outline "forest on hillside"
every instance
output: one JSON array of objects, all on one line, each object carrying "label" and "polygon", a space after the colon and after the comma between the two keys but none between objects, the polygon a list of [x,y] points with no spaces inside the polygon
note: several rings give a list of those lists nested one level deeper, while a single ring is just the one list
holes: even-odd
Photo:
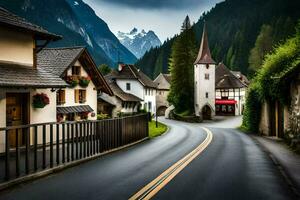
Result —
[{"label": "forest on hillside", "polygon": [[[300,17],[300,1],[298,0],[243,0],[228,0],[219,3],[213,8],[209,12],[205,13],[199,18],[198,22],[193,25],[193,29],[196,36],[196,45],[199,47],[204,21],[206,21],[210,46],[213,58],[218,62],[223,61],[231,70],[238,70],[247,75],[251,75],[261,62],[265,54],[271,52],[273,48],[294,34],[297,21]],[[149,50],[142,58],[137,61],[136,65],[153,79],[161,72],[168,73],[168,68],[172,45],[178,36],[175,36],[168,40],[160,47]]]}]

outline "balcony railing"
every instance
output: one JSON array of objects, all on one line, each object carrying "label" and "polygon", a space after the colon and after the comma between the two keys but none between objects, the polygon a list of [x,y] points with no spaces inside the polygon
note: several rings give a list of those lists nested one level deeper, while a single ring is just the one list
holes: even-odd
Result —
[{"label": "balcony railing", "polygon": [[78,160],[84,159],[134,142],[142,139],[148,137],[148,129],[147,114],[131,116],[122,118],[93,121],[70,122],[58,123],[46,123],[0,128],[0,137],[6,141],[0,142],[5,146],[2,146],[2,155],[0,158],[0,175],[2,182],[17,178],[62,165]]}]

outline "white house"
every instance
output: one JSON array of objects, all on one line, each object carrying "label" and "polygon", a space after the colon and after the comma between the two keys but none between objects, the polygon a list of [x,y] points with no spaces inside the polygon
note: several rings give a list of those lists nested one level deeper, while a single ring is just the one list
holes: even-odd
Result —
[{"label": "white house", "polygon": [[247,89],[247,85],[239,78],[237,77],[243,77],[241,76],[235,76],[223,63],[219,63],[219,64],[216,69],[216,80],[215,84],[216,90],[216,114],[219,115],[242,115],[244,108],[246,91]]},{"label": "white house", "polygon": [[39,52],[37,57],[38,61],[38,66],[60,77],[70,85],[66,88],[56,90],[57,104],[56,110],[57,112],[57,121],[73,121],[89,119],[90,120],[97,120],[97,95],[98,91],[105,92],[112,96],[112,92],[110,88],[102,75],[101,75],[86,48],[80,47],[67,47],[65,48],[46,48]]},{"label": "white house", "polygon": [[[45,45],[37,45],[37,41],[41,44],[46,44],[51,41],[61,39],[61,37],[51,33],[38,26],[31,23],[17,16],[2,8],[0,8],[0,90],[0,127],[12,126],[37,123],[52,122],[56,122],[56,94],[55,90],[68,86],[60,77],[47,71],[43,68],[37,67],[36,53],[42,49]],[[2,131],[0,134],[0,151],[3,152],[5,144],[5,135]],[[14,147],[16,143],[16,134],[10,133],[9,142]],[[23,135],[24,134],[20,133],[19,142],[21,146],[24,142]],[[11,132],[16,131],[11,129]]]},{"label": "white house", "polygon": [[141,106],[140,109],[144,109],[149,112],[154,113],[156,113],[156,84],[147,76],[141,71],[132,65],[119,64],[118,70],[113,70],[109,75],[111,80],[124,92],[135,96],[136,97],[141,100],[140,102]]},{"label": "white house", "polygon": [[194,64],[194,87],[195,109],[195,116],[199,116],[203,119],[210,119],[214,117],[215,113],[215,73],[216,63],[211,57],[211,55],[208,42],[208,38],[206,29],[206,25],[204,25],[204,28],[200,47],[198,55],[196,60]]},{"label": "white house", "polygon": [[125,115],[137,113],[139,110],[140,105],[143,100],[134,95],[130,93],[125,92],[117,85],[116,81],[112,79],[113,78],[109,75],[108,74],[105,78],[111,89],[113,93],[113,95],[108,95],[107,93],[103,92],[102,93],[98,95],[98,112],[100,113],[107,114],[112,117],[114,118],[125,114]]}]

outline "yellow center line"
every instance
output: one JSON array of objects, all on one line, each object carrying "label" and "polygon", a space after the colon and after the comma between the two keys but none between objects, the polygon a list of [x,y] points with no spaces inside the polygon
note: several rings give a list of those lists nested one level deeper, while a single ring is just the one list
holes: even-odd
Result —
[{"label": "yellow center line", "polygon": [[213,136],[212,132],[208,129],[204,127],[203,128],[207,134],[207,135],[204,141],[192,151],[180,160],[174,164],[152,181],[131,197],[129,200],[146,199],[150,199],[158,192],[167,184],[181,171],[193,160],[202,152],[204,151],[211,142],[213,138]]}]

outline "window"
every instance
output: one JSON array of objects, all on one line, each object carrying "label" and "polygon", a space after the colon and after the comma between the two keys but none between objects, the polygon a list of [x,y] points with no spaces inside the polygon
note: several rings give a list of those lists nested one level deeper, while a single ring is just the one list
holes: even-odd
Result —
[{"label": "window", "polygon": [[76,89],[74,95],[75,93],[75,103],[85,103],[86,101],[86,90]]},{"label": "window", "polygon": [[56,94],[57,94],[57,105],[60,105],[65,104],[65,90],[58,90]]},{"label": "window", "polygon": [[209,67],[209,64],[206,64],[206,69],[210,68]]},{"label": "window", "polygon": [[207,72],[205,75],[205,80],[209,80],[209,74]]},{"label": "window", "polygon": [[206,98],[208,98],[208,92],[206,92]]},{"label": "window", "polygon": [[67,113],[66,120],[69,121],[75,121],[75,114],[73,113],[69,113],[68,115]]},{"label": "window", "polygon": [[152,109],[152,102],[148,102],[148,111],[151,112],[152,111],[151,107]]},{"label": "window", "polygon": [[73,66],[72,69],[72,75],[79,76],[81,75],[81,67],[79,66]]},{"label": "window", "polygon": [[131,90],[131,84],[130,83],[126,83],[126,89],[127,91]]}]

